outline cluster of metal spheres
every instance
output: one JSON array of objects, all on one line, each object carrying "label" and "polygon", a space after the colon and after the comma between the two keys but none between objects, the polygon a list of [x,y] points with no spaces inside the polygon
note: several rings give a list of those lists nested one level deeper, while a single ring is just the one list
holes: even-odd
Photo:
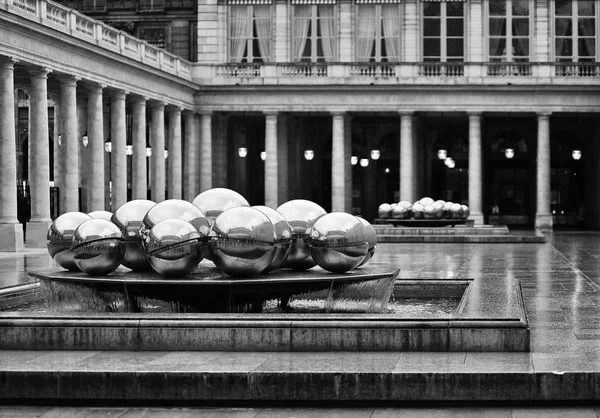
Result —
[{"label": "cluster of metal spheres", "polygon": [[385,219],[408,219],[412,218],[417,219],[467,219],[470,213],[469,206],[442,200],[434,200],[428,197],[425,197],[413,203],[406,201],[401,201],[393,204],[385,203],[381,204],[378,209],[378,217]]},{"label": "cluster of metal spheres", "polygon": [[362,218],[343,212],[327,212],[319,205],[311,201],[300,199],[291,200],[274,209],[264,206],[250,206],[247,200],[237,192],[224,188],[214,188],[198,194],[191,202],[179,199],[169,199],[158,203],[148,200],[133,200],[124,204],[114,212],[98,211],[89,213],[69,212],[55,218],[48,231],[48,252],[58,265],[67,270],[79,270],[94,276],[108,275],[121,265],[135,271],[153,270],[166,277],[184,276],[194,270],[203,259],[211,260],[218,269],[233,277],[247,277],[279,269],[306,270],[318,265],[326,270],[337,273],[346,272],[366,264],[374,254],[377,241],[375,230],[371,224]]}]

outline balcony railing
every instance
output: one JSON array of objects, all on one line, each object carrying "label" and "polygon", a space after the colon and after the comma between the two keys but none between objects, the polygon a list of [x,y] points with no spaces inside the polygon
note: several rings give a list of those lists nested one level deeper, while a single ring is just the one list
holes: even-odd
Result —
[{"label": "balcony railing", "polygon": [[349,68],[351,76],[385,78],[392,77],[396,77],[395,65],[391,63],[374,63],[371,62],[367,63],[362,63],[350,64],[350,68]]},{"label": "balcony railing", "polygon": [[527,76],[532,76],[532,64],[528,62],[524,63],[516,62],[492,62],[487,64],[487,76],[497,77],[516,76],[514,77]]},{"label": "balcony railing", "polygon": [[[187,80],[191,80],[191,63],[174,54],[145,42],[126,33],[76,11],[49,0],[0,0],[0,8],[8,12],[70,35],[74,37],[159,69]],[[157,2],[160,0],[151,0]]]},{"label": "balcony railing", "polygon": [[327,77],[328,73],[327,64],[319,63],[292,63],[290,64],[283,64],[279,66],[280,71],[278,71],[279,75],[283,77]]},{"label": "balcony railing", "polygon": [[460,77],[464,76],[464,63],[462,62],[453,63],[445,62],[427,62],[419,64],[419,75],[429,77]]},{"label": "balcony railing", "polygon": [[596,62],[557,62],[554,67],[555,69],[555,76],[560,77],[600,77],[600,63]]}]

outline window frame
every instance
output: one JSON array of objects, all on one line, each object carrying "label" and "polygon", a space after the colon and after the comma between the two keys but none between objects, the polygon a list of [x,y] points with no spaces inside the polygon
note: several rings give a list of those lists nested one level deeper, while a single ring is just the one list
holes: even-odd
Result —
[{"label": "window frame", "polygon": [[[272,62],[274,54],[274,10],[273,3],[265,4],[252,4],[229,4],[227,8],[227,58],[228,62],[233,62],[242,64],[263,63]],[[245,40],[246,45],[243,51],[245,54],[241,56],[239,61],[233,61],[231,53],[232,53],[231,43],[232,39],[231,30],[232,7],[247,7],[246,18],[249,22],[251,29],[251,36]],[[269,7],[269,19],[271,23],[269,40],[271,56],[267,57],[261,56],[259,47],[255,44],[259,38],[257,33],[255,37],[255,22],[256,18],[254,14],[254,6]],[[255,47],[257,50],[257,55],[254,54]]]},{"label": "window frame", "polygon": [[[580,62],[585,63],[594,63],[599,61],[600,57],[600,38],[599,34],[600,28],[600,4],[594,1],[595,9],[593,19],[595,20],[594,25],[594,32],[595,48],[593,57],[583,57],[579,55],[579,41],[586,38],[580,38],[578,31],[580,18],[590,18],[593,16],[579,16],[579,0],[572,0],[572,13],[570,17],[571,21],[572,35],[569,37],[572,41],[572,54],[570,58],[563,56],[559,56],[557,53],[556,43],[558,39],[556,27],[556,21],[558,17],[556,13],[556,4],[552,0],[550,7],[551,32],[552,36],[550,45],[552,58],[555,62],[576,63]],[[589,58],[582,61],[581,58]],[[562,19],[567,16],[561,16]]]},{"label": "window frame", "polygon": [[[403,25],[404,21],[403,8],[401,7],[401,3],[358,3],[355,5],[354,34],[354,51],[357,62],[370,62],[381,63],[400,62],[402,59],[402,53]],[[376,26],[375,40],[375,47],[374,56],[371,56],[369,60],[361,61],[360,60],[358,48],[359,43],[358,30],[360,17],[359,16],[359,8],[364,6],[375,7],[375,19],[378,23]],[[383,6],[389,6],[387,5],[398,7],[399,25],[399,29],[396,41],[400,56],[395,60],[391,60],[387,53],[385,57],[382,56],[382,45],[388,37],[383,36],[383,21],[385,17],[383,10]]]},{"label": "window frame", "polygon": [[528,24],[528,57],[514,55],[512,49],[513,41],[522,37],[513,35],[512,30],[512,26],[514,16],[512,5],[514,0],[505,0],[507,12],[505,18],[507,31],[503,37],[497,35],[495,38],[505,40],[505,45],[506,53],[501,57],[491,55],[490,42],[491,38],[490,31],[490,20],[493,16],[490,12],[490,5],[493,0],[487,0],[485,11],[486,32],[485,41],[485,55],[488,62],[527,63],[531,63],[534,55],[535,41],[535,1],[533,0],[527,0],[529,5]]},{"label": "window frame", "polygon": [[[468,55],[468,31],[469,9],[467,1],[422,1],[420,7],[420,18],[421,28],[420,32],[421,46],[420,44],[422,62],[459,63],[465,63]],[[463,21],[461,37],[447,35],[447,24],[448,20],[447,5],[455,3],[460,3],[463,7],[462,19]],[[425,35],[425,21],[429,18],[425,16],[425,8],[427,3],[431,3],[440,4],[440,33],[437,37]],[[439,38],[440,42],[440,49],[439,60],[435,61],[433,56],[426,57],[425,52],[425,40],[428,38]],[[453,56],[448,60],[448,39],[462,39],[462,58],[459,60]],[[457,16],[450,16],[450,19],[455,19]]]},{"label": "window frame", "polygon": [[[292,56],[292,61],[296,63],[319,63],[336,62],[339,58],[339,9],[336,3],[330,3],[291,4],[290,12],[291,16],[290,33],[290,50],[295,42],[294,34],[297,21],[295,10],[296,7],[310,7],[310,24],[308,28],[309,36],[307,36],[307,45],[309,41],[311,54],[310,58]],[[336,46],[334,55],[329,62],[326,56],[318,56],[319,46],[319,42],[323,37],[318,34],[320,25],[318,23],[321,18],[318,12],[320,6],[333,8],[333,14],[332,21],[334,26],[333,30],[334,36],[334,45]],[[293,55],[294,51],[290,51],[290,54]]]}]

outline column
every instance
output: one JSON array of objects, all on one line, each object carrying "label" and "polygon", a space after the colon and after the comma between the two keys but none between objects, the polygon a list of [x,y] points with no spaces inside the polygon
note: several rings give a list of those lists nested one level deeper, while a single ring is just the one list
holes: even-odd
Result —
[{"label": "column", "polygon": [[88,194],[88,211],[99,211],[105,209],[105,198],[104,143],[104,120],[103,97],[103,86],[96,84],[90,84],[88,87],[88,108],[87,115],[88,137],[88,147],[90,151],[89,159]]},{"label": "column", "polygon": [[111,165],[112,143],[110,143],[110,97],[105,96],[103,99],[103,122],[104,144],[105,149],[104,160],[104,177],[105,181],[104,194],[105,198],[104,203],[106,211],[111,211],[110,203],[111,185]]},{"label": "column", "polygon": [[210,189],[212,186],[212,128],[212,115],[209,111],[201,114],[201,154],[202,158],[200,168],[200,192]]},{"label": "column", "polygon": [[346,154],[345,149],[344,120],[344,113],[333,113],[332,130],[332,155],[331,153],[332,192],[331,211],[345,211],[346,200],[345,159]]},{"label": "column", "polygon": [[0,251],[22,251],[24,247],[23,242],[23,232],[21,224],[17,220],[17,189],[16,185],[17,179],[15,129],[14,71],[14,60],[7,58],[0,58],[0,164],[1,168],[0,173],[0,211]]},{"label": "column", "polygon": [[212,140],[212,186],[210,187],[228,187],[228,157],[227,128],[227,116],[222,113],[217,113],[213,115],[211,126]]},{"label": "column", "polygon": [[80,206],[79,210],[86,213],[90,212],[88,205],[88,186],[90,173],[88,168],[90,159],[88,147],[83,145],[82,139],[87,130],[88,109],[87,108],[87,98],[82,96],[80,91],[80,94],[77,100],[77,136],[79,156],[78,155],[79,161],[78,173],[79,185],[78,187],[80,192],[79,196]]},{"label": "column", "polygon": [[169,117],[168,151],[167,165],[168,169],[168,191],[170,199],[182,199],[182,155],[181,132],[181,113],[182,109],[178,107],[171,107],[168,113]]},{"label": "column", "polygon": [[346,195],[345,198],[345,211],[352,214],[352,199],[353,187],[352,166],[350,162],[352,154],[352,119],[350,115],[345,115],[344,120],[344,148],[345,154],[344,158],[345,188]]},{"label": "column", "polygon": [[31,218],[27,225],[26,234],[26,245],[30,248],[45,248],[47,244],[47,232],[51,221],[50,214],[50,195],[49,191],[50,169],[49,143],[47,85],[48,69],[42,68],[31,70],[30,108],[29,157],[29,178],[30,186]]},{"label": "column", "polygon": [[127,201],[127,166],[126,143],[126,113],[125,100],[126,92],[119,90],[113,93],[111,97],[111,142],[112,146],[111,159],[111,180],[112,184],[111,199],[111,211],[114,212]]},{"label": "column", "polygon": [[76,86],[78,78],[66,74],[66,76],[61,77],[61,95],[62,141],[61,165],[64,169],[62,173],[63,177],[62,186],[59,192],[60,200],[60,213],[63,213],[80,210],[79,203],[79,148],[77,132]]},{"label": "column", "polygon": [[146,105],[147,97],[136,96],[132,98],[132,156],[131,154],[132,162],[132,199],[147,199],[147,166],[146,143],[146,136],[147,132],[146,125]]},{"label": "column", "polygon": [[288,180],[289,174],[289,160],[288,156],[289,152],[288,127],[288,114],[280,114],[278,118],[277,131],[278,142],[277,146],[278,160],[282,163],[277,166],[279,182],[278,183],[278,199],[279,205],[289,200],[289,184]]},{"label": "column", "polygon": [[405,201],[414,202],[416,199],[414,187],[415,182],[413,181],[414,175],[414,157],[415,159],[413,136],[413,113],[401,113],[400,140],[400,201]]},{"label": "column", "polygon": [[474,220],[475,225],[483,225],[482,199],[483,190],[482,171],[482,156],[481,133],[481,123],[482,117],[481,113],[469,113],[469,156],[468,189],[470,216],[468,218]]},{"label": "column", "polygon": [[151,147],[152,151],[151,160],[150,180],[151,184],[151,198],[154,202],[158,203],[165,200],[165,187],[166,183],[165,172],[165,160],[164,155],[165,143],[164,110],[164,103],[158,102],[152,106],[151,135]]},{"label": "column", "polygon": [[277,135],[278,123],[277,119],[278,115],[277,112],[265,112],[265,148],[266,154],[264,180],[265,184],[265,206],[276,208],[278,207],[278,179],[279,175],[278,170],[278,152]]},{"label": "column", "polygon": [[60,173],[62,169],[61,164],[62,141],[61,124],[60,97],[61,96],[53,97],[54,105],[54,130],[53,153],[54,157],[53,166],[54,179],[53,177],[55,187],[60,187],[62,186],[60,182],[62,177]]},{"label": "column", "polygon": [[183,199],[185,200],[192,201],[198,194],[197,188],[198,180],[197,160],[198,148],[196,125],[196,114],[192,111],[184,111],[184,121],[183,160]]},{"label": "column", "polygon": [[537,156],[537,204],[535,224],[535,229],[544,232],[552,232],[553,224],[552,216],[550,210],[550,171],[551,167],[550,154],[550,113],[538,113],[538,133]]}]

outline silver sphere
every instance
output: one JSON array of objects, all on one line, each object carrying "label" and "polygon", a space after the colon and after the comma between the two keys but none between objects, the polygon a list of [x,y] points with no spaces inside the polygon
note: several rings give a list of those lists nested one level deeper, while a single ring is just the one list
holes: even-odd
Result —
[{"label": "silver sphere", "polygon": [[226,210],[234,207],[243,206],[250,206],[247,200],[242,195],[235,191],[227,188],[212,188],[201,193],[193,199],[192,203],[202,211],[208,220],[210,226],[220,214]]},{"label": "silver sphere", "polygon": [[425,205],[423,211],[423,217],[426,219],[432,219],[436,217],[436,209],[433,204],[427,204],[429,205]]},{"label": "silver sphere", "polygon": [[74,212],[68,212],[56,218],[50,225],[47,235],[47,247],[49,254],[58,265],[67,270],[79,270],[74,260],[74,256],[71,250],[73,237],[75,231],[80,224],[93,218],[82,212]]},{"label": "silver sphere", "polygon": [[266,272],[278,269],[288,257],[291,251],[292,239],[292,228],[291,226],[281,213],[274,209],[266,206],[257,205],[252,207],[259,210],[265,214],[273,224],[275,231],[275,240],[274,244],[275,248],[275,254],[270,266],[264,271]]},{"label": "silver sphere", "polygon": [[367,253],[364,258],[362,262],[357,266],[360,267],[366,264],[371,260],[374,255],[376,249],[377,243],[377,235],[375,229],[368,221],[361,217],[357,216],[357,218],[365,227],[367,231],[367,235],[366,237],[368,244],[368,248]]},{"label": "silver sphere", "polygon": [[451,218],[456,219],[462,219],[464,215],[464,209],[463,209],[461,204],[457,203],[453,203],[450,209]]},{"label": "silver sphere", "polygon": [[310,255],[310,249],[308,245],[308,231],[315,222],[319,218],[327,213],[321,206],[311,201],[302,199],[295,199],[284,203],[277,208],[277,211],[283,215],[292,228],[292,243],[291,250],[289,255],[282,265],[283,268],[289,268],[295,270],[306,270],[313,267],[317,264]]},{"label": "silver sphere", "polygon": [[109,220],[96,218],[85,221],[80,224],[74,233],[72,250],[74,254],[74,261],[80,270],[90,275],[97,276],[106,275],[117,269],[121,263],[125,249],[123,237],[121,232],[118,227]]},{"label": "silver sphere", "polygon": [[412,205],[412,209],[413,217],[416,219],[422,219],[424,216],[424,207],[421,203],[417,202],[416,202]]},{"label": "silver sphere", "polygon": [[331,272],[340,273],[346,272],[360,266],[368,252],[367,229],[357,217],[345,212],[333,212],[323,216],[316,221],[311,229],[309,238],[310,254],[320,267]]},{"label": "silver sphere", "polygon": [[93,211],[88,213],[89,216],[95,219],[100,219],[111,220],[113,214],[111,212],[103,210],[99,210],[97,211]]},{"label": "silver sphere", "polygon": [[125,252],[122,263],[125,267],[138,271],[150,270],[151,266],[146,257],[144,249],[142,247],[141,226],[144,218],[150,209],[157,204],[150,200],[140,199],[136,199],[125,203],[118,208],[112,216],[111,221],[120,229],[125,241]]},{"label": "silver sphere", "polygon": [[469,217],[470,213],[470,208],[468,206],[463,204],[461,206],[463,210],[463,219],[467,219]]},{"label": "silver sphere", "polygon": [[146,255],[152,268],[158,273],[164,276],[170,277],[183,276],[187,274],[197,266],[203,258],[206,250],[206,244],[203,235],[190,222],[180,219],[176,219],[172,218],[161,221],[152,227],[145,239]]},{"label": "silver sphere", "polygon": [[421,204],[425,207],[426,206],[431,205],[435,202],[434,201],[432,198],[428,197],[424,197],[418,202]]},{"label": "silver sphere", "polygon": [[140,234],[142,235],[143,245],[151,229],[160,222],[169,219],[178,219],[189,222],[195,227],[202,237],[207,237],[210,230],[210,226],[207,219],[202,211],[198,207],[187,201],[179,199],[168,199],[152,206],[148,211],[144,217],[140,229]]},{"label": "silver sphere", "polygon": [[393,209],[391,205],[387,203],[382,203],[378,208],[378,217],[384,219],[391,218]]},{"label": "silver sphere", "polygon": [[236,277],[245,276],[253,276],[264,272],[271,264],[276,253],[275,242],[275,229],[273,224],[263,212],[255,208],[239,206],[226,210],[214,220],[211,230],[211,238],[209,244],[215,265],[226,274]]},{"label": "silver sphere", "polygon": [[393,208],[392,213],[392,218],[397,219],[406,219],[411,217],[412,215],[412,209],[399,204],[398,204]]}]

